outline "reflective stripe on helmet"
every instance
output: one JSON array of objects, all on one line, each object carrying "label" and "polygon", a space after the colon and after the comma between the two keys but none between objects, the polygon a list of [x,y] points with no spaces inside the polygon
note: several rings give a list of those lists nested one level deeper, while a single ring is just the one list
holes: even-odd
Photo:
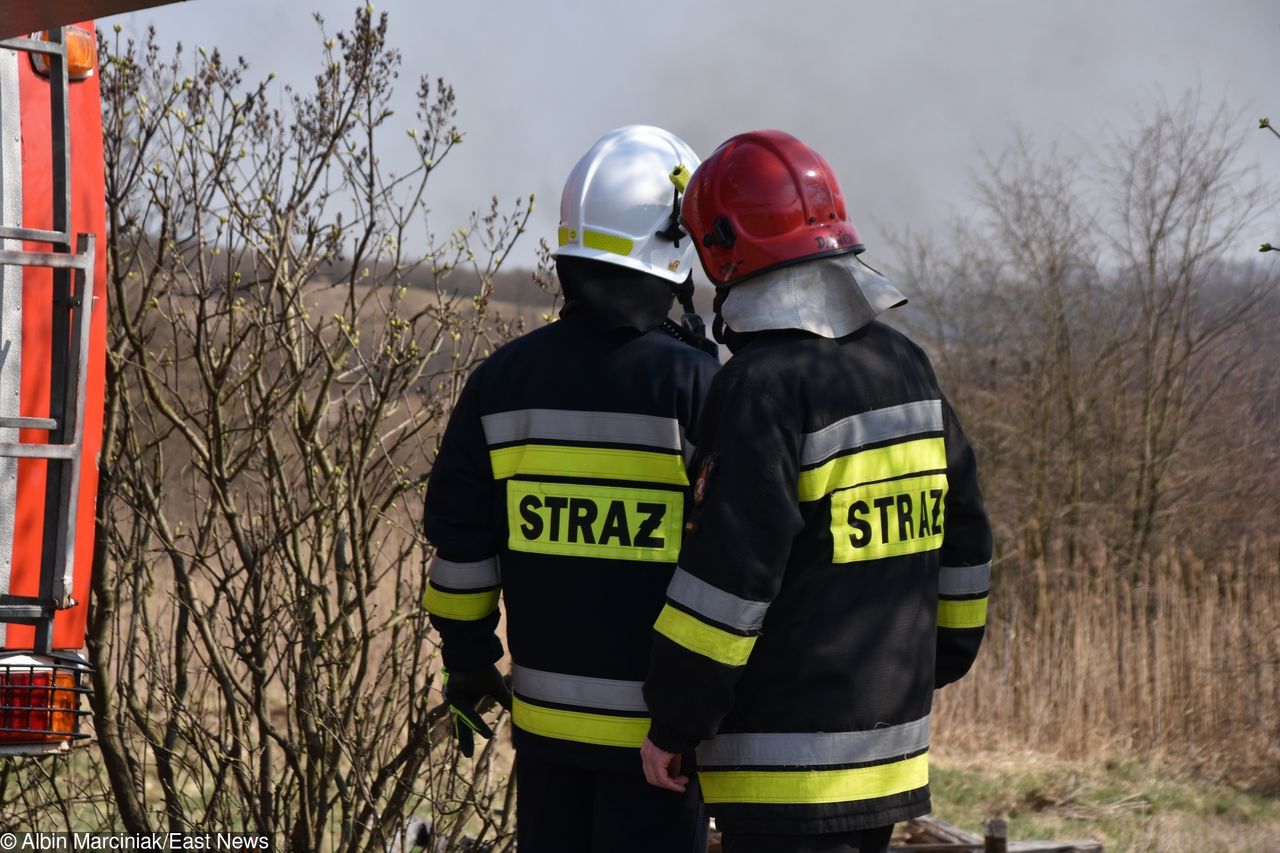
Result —
[{"label": "reflective stripe on helmet", "polygon": [[584,229],[580,242],[577,236],[577,232],[561,226],[558,230],[558,246],[564,246],[578,244],[583,246],[626,256],[630,255],[634,248],[635,242],[628,238],[591,229]]},{"label": "reflective stripe on helmet", "polygon": [[584,230],[582,243],[586,247],[600,250],[624,256],[629,256],[634,248],[634,241],[630,239],[616,235],[607,234],[603,232],[588,229]]}]

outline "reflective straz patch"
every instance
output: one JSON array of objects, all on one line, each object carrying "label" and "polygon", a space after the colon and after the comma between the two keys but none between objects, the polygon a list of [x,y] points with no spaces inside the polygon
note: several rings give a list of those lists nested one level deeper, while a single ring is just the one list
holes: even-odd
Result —
[{"label": "reflective straz patch", "polygon": [[859,486],[834,492],[831,496],[831,529],[833,537],[833,561],[838,564],[878,559],[933,550],[942,547],[945,518],[945,502],[948,486],[946,474],[938,473]]},{"label": "reflective straz patch", "polygon": [[542,554],[675,563],[680,548],[684,496],[679,491],[511,480],[506,483],[509,532],[508,545],[511,550]]}]

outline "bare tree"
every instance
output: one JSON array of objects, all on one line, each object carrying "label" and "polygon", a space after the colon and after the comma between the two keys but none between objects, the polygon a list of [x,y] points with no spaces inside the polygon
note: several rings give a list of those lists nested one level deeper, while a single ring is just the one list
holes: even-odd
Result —
[{"label": "bare tree", "polygon": [[1243,233],[1256,222],[1268,191],[1241,157],[1237,117],[1224,108],[1206,110],[1191,95],[1176,104],[1162,103],[1100,150],[1071,159],[1022,139],[978,174],[978,210],[943,239],[903,238],[897,243],[904,289],[916,304],[908,320],[926,342],[978,454],[983,485],[996,532],[995,573],[987,646],[973,676],[942,695],[938,726],[984,746],[992,737],[1034,740],[1045,748],[1096,749],[1099,731],[1130,747],[1222,757],[1234,779],[1274,778],[1278,664],[1272,602],[1265,597],[1277,575],[1275,531],[1265,521],[1279,513],[1280,411],[1277,270],[1242,253]]},{"label": "bare tree", "polygon": [[[1116,295],[1132,309],[1123,364],[1128,380],[1117,387],[1132,391],[1135,463],[1126,554],[1133,560],[1148,551],[1164,514],[1168,479],[1199,416],[1216,400],[1225,383],[1256,348],[1237,333],[1255,323],[1274,294],[1273,279],[1267,272],[1231,264],[1235,248],[1259,211],[1266,195],[1253,170],[1239,163],[1240,138],[1233,116],[1222,106],[1202,118],[1199,100],[1189,95],[1176,105],[1163,105],[1132,135],[1116,141],[1107,170],[1111,192],[1110,247],[1117,257]],[[1231,288],[1223,286],[1229,276],[1235,279]]]},{"label": "bare tree", "polygon": [[[1003,559],[1025,560],[1033,568],[1050,551],[1060,563],[1074,566],[1083,550],[1106,549],[1131,564],[1165,547],[1164,533],[1176,529],[1181,547],[1207,547],[1255,493],[1223,498],[1241,483],[1252,483],[1258,457],[1229,450],[1261,433],[1272,420],[1250,409],[1249,400],[1265,400],[1266,336],[1258,335],[1275,310],[1275,271],[1244,261],[1236,250],[1242,232],[1259,213],[1263,190],[1252,170],[1239,164],[1234,117],[1222,108],[1207,113],[1192,96],[1175,105],[1162,104],[1132,132],[1115,138],[1101,156],[1068,161],[1023,139],[983,171],[976,185],[980,215],[958,225],[946,243],[900,239],[906,285],[924,297],[912,321],[925,333],[982,455],[987,482],[999,483],[991,495]],[[1222,425],[1235,427],[1224,440]]]}]

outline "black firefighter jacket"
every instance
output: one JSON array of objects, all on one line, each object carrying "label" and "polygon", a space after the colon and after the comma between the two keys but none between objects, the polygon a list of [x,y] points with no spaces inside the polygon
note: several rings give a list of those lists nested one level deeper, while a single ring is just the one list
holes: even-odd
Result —
[{"label": "black firefighter jacket", "polygon": [[979,491],[974,456],[922,350],[900,333],[878,322],[837,341],[797,331],[755,334],[716,377],[699,430],[692,516],[677,570],[655,628],[651,671],[643,692],[654,721],[650,736],[663,749],[682,753],[701,740],[697,753],[701,785],[709,809],[724,831],[799,834],[850,831],[893,823],[929,812],[928,764],[929,720],[933,691],[967,672],[984,634],[992,538]]},{"label": "black firefighter jacket", "polygon": [[608,328],[582,312],[531,332],[497,350],[469,377],[448,425],[428,483],[424,519],[426,536],[435,547],[424,602],[442,639],[444,665],[454,672],[486,666],[502,657],[497,635],[499,593],[505,601],[507,638],[512,662],[514,744],[550,760],[589,768],[639,770],[638,750],[650,725],[642,695],[653,622],[661,610],[678,555],[688,503],[687,459],[702,403],[718,365],[714,358],[658,329]]}]

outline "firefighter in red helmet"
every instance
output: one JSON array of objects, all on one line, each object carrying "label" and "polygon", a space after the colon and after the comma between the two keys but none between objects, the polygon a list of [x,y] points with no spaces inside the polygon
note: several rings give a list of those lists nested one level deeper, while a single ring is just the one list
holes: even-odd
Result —
[{"label": "firefighter in red helmet", "polygon": [[678,790],[687,783],[679,756],[695,747],[703,796],[724,835],[725,852],[887,850],[893,823],[929,812],[928,755],[931,693],[969,670],[984,633],[992,538],[978,486],[974,455],[922,349],[876,318],[906,300],[891,284],[857,259],[863,247],[831,168],[818,153],[785,132],[761,131],[732,137],[702,163],[687,187],[681,215],[716,291],[716,334],[735,354],[712,382],[696,442],[694,501],[680,558],[655,628],[650,673],[643,692],[653,721],[641,755],[649,782]]}]

